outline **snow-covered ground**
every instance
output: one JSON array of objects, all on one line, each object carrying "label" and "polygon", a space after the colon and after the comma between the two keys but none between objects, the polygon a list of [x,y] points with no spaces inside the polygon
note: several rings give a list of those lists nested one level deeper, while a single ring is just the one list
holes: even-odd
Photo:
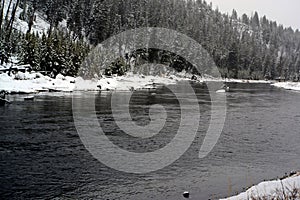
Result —
[{"label": "snow-covered ground", "polygon": [[85,80],[80,77],[75,78],[71,77],[66,77],[62,75],[58,75],[55,79],[45,76],[40,73],[32,72],[34,73],[24,72],[26,73],[19,72],[10,76],[6,73],[0,74],[0,90],[4,90],[10,93],[35,93],[43,91],[60,91],[64,92],[81,91],[96,91],[101,90],[126,91],[143,89],[156,88],[158,84],[170,85],[175,84],[179,81],[190,80],[189,78],[185,78],[174,76],[163,77],[155,76],[146,76],[133,74],[129,73],[125,76],[119,77],[103,77],[100,79]]},{"label": "snow-covered ground", "polygon": [[[5,73],[0,74],[0,90],[4,90],[10,93],[35,93],[43,91],[60,91],[64,92],[81,91],[98,91],[100,90],[125,91],[154,88],[155,88],[160,84],[169,85],[173,85],[180,81],[190,81],[193,75],[184,72],[176,74],[165,76],[147,76],[130,73],[128,73],[124,76],[103,77],[98,79],[85,80],[80,77],[75,78],[71,77],[67,77],[59,75],[54,79],[37,72],[27,72],[23,73],[19,71],[18,73],[9,75]],[[211,81],[224,82],[251,83],[271,83],[266,81],[249,81],[229,79],[215,79],[207,77],[202,78],[198,76],[197,78],[198,82],[207,82]],[[0,66],[1,69],[9,68],[11,66]]]},{"label": "snow-covered ground", "polygon": [[0,90],[4,90],[8,92],[9,93],[36,93],[40,91],[49,91],[53,90],[69,92],[73,91],[74,85],[75,84],[71,83],[75,79],[71,77],[64,77],[60,75],[55,79],[52,79],[39,73],[31,73],[27,72],[25,73],[19,72],[14,75],[9,76],[7,73],[0,74]]},{"label": "snow-covered ground", "polygon": [[263,80],[249,80],[233,79],[224,79],[221,81],[232,83],[255,83],[259,84],[257,83],[266,84],[270,84],[274,82],[275,81]]},{"label": "snow-covered ground", "polygon": [[[15,74],[8,75],[8,72],[0,74],[0,90],[4,90],[10,93],[35,93],[43,91],[67,92],[78,91],[97,91],[101,90],[126,91],[143,89],[156,88],[159,84],[172,85],[180,81],[189,81],[196,77],[191,74],[184,71],[182,72],[173,72],[168,75],[156,75],[158,76],[150,75],[147,76],[130,73],[128,73],[124,76],[103,77],[98,79],[84,80],[80,77],[75,78],[71,77],[66,77],[62,75],[58,75],[55,80],[38,72],[24,72],[26,73],[19,72]],[[233,83],[258,83],[271,84],[274,82],[261,80],[249,80],[227,79],[217,79],[207,76],[202,77],[196,76],[198,82],[222,82]],[[16,57],[11,57],[10,64],[0,65],[0,71],[7,70],[12,67],[19,69],[25,70],[24,66],[18,65],[19,61]],[[273,85],[277,87],[281,87],[289,89],[296,89],[300,90],[300,83],[274,83]]]},{"label": "snow-covered ground", "polygon": [[280,82],[272,84],[272,85],[276,87],[285,89],[290,90],[300,91],[300,82]]},{"label": "snow-covered ground", "polygon": [[157,76],[146,76],[128,73],[127,75],[119,77],[116,77],[118,76],[106,78],[104,77],[99,80],[84,80],[81,78],[77,78],[76,81],[76,86],[75,90],[107,90],[126,91],[144,89],[155,88],[158,84],[171,85],[175,84],[179,81],[188,80],[187,78],[182,78],[174,76],[163,77]]},{"label": "snow-covered ground", "polygon": [[[260,183],[257,185],[252,187],[245,192],[242,193],[236,196],[230,197],[223,200],[242,200],[255,199],[259,197],[262,199],[278,199],[274,197],[283,197],[285,196],[287,198],[277,198],[280,199],[291,199],[287,197],[290,196],[292,191],[295,189],[300,189],[300,173],[296,173],[296,174],[292,176],[285,179],[281,180],[268,181]],[[295,200],[300,199],[300,192],[298,192],[298,198]]]}]

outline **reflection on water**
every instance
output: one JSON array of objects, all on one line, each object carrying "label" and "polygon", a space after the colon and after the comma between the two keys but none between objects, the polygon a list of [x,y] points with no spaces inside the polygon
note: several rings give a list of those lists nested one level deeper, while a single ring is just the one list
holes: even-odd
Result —
[{"label": "reflection on water", "polygon": [[[232,186],[232,194],[265,179],[275,178],[299,167],[300,141],[299,132],[300,112],[300,94],[277,89],[263,84],[231,84],[232,92],[227,94],[228,113],[224,129],[217,145],[207,157],[201,160],[197,158],[210,118],[210,100],[206,87],[199,85],[193,85],[198,97],[201,113],[201,119],[197,137],[188,151],[178,160],[170,166],[158,171],[147,174],[137,175],[122,173],[109,168],[95,160],[84,147],[76,132],[72,115],[72,96],[51,96],[45,95],[37,96],[34,102],[21,101],[17,96],[9,97],[14,101],[12,105],[0,107],[0,179],[0,193],[1,199],[54,199],[70,198],[83,199],[182,199],[181,193],[186,190],[190,191],[192,199],[207,199],[227,196],[230,192],[228,188]],[[76,98],[88,97],[92,99],[96,94],[96,108],[99,121],[106,134],[115,144],[129,151],[138,152],[144,152],[153,151],[166,145],[175,136],[180,119],[180,109],[177,98],[166,88],[160,88],[156,94],[146,91],[137,91],[132,95],[130,107],[130,114],[134,122],[140,126],[147,126],[150,122],[149,109],[152,105],[159,104],[163,106],[167,114],[167,121],[160,133],[152,137],[143,139],[130,136],[124,133],[115,123],[111,111],[111,93],[86,93],[76,94]],[[124,103],[120,92],[117,101],[121,108]],[[178,92],[185,92],[184,86],[178,85]],[[85,105],[91,105],[91,101],[86,100]]]}]

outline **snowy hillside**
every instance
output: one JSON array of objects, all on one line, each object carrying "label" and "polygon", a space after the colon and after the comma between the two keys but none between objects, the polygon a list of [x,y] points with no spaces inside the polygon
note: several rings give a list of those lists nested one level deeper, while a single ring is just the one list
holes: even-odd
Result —
[{"label": "snowy hillside", "polygon": [[[47,31],[50,27],[49,23],[43,18],[41,13],[37,12],[36,15],[36,19],[32,28],[32,32],[38,33],[41,35],[42,33]],[[16,12],[16,16],[15,21],[12,27],[24,33],[26,33],[28,29],[28,24],[27,22],[20,19],[20,15],[23,11],[24,10],[19,7],[18,7]],[[12,3],[9,10],[9,15],[8,15],[10,18],[13,9],[13,5],[16,3],[16,0],[12,0]],[[4,12],[5,16],[7,12],[9,7],[9,1],[5,1]]]},{"label": "snowy hillside", "polygon": [[[37,11],[36,13],[35,11],[35,17],[34,24],[33,24],[31,32],[33,33],[37,33],[41,36],[42,34],[47,32],[50,27],[50,25],[46,18],[41,12]],[[20,16],[23,11],[23,9],[18,6],[16,13],[15,22],[14,20],[13,28],[22,32],[22,33],[26,33],[28,30],[28,23],[25,21],[20,19]],[[12,2],[10,7],[9,9],[9,1],[7,0],[4,3],[4,14],[5,16],[8,10],[8,17],[10,17],[13,9],[13,6],[16,2],[16,0],[12,0]],[[59,24],[59,27],[64,28],[66,28],[66,20],[62,20],[64,21]]]}]

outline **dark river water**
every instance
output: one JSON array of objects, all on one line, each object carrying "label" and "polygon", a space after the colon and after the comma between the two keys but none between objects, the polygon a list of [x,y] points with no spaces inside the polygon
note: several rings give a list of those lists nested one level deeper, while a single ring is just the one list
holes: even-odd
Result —
[{"label": "dark river water", "polygon": [[[182,192],[189,191],[192,199],[215,199],[235,194],[254,184],[281,176],[293,170],[300,170],[300,93],[278,89],[265,84],[231,84],[231,92],[223,95],[227,95],[227,117],[221,136],[213,150],[203,159],[198,158],[199,150],[208,127],[211,105],[206,86],[194,85],[201,111],[200,125],[194,142],[182,157],[172,164],[160,170],[145,174],[131,174],[118,171],[107,167],[92,156],[86,149],[77,133],[74,123],[72,109],[72,95],[49,94],[39,95],[32,101],[23,101],[21,95],[14,95],[9,97],[13,103],[0,108],[0,199],[150,199],[183,199]],[[90,105],[94,97],[96,102],[96,113],[99,121],[107,137],[115,144],[126,150],[134,152],[143,152],[154,151],[163,147],[171,141],[175,134],[180,122],[180,107],[178,101],[168,88],[159,88],[156,94],[146,91],[134,92],[130,105],[130,113],[133,121],[140,126],[145,126],[150,121],[149,112],[149,106],[156,104],[162,105],[167,111],[167,117],[166,124],[159,134],[147,139],[137,139],[124,134],[116,124],[112,116],[110,107],[111,96],[110,92],[94,93],[90,92],[75,94],[76,98],[84,97],[86,106]],[[185,90],[178,85],[179,90]],[[123,100],[118,102],[122,106]]]}]

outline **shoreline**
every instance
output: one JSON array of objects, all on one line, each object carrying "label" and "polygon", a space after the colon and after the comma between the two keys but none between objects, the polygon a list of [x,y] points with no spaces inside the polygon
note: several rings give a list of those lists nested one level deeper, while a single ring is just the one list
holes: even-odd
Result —
[{"label": "shoreline", "polygon": [[271,84],[271,85],[275,87],[280,88],[287,90],[298,91],[300,91],[300,82],[278,82]]},{"label": "shoreline", "polygon": [[[34,94],[42,92],[63,92],[86,91],[130,91],[146,89],[155,89],[159,85],[174,85],[180,81],[192,81],[200,83],[211,82],[238,83],[261,84],[270,84],[276,87],[281,87],[275,84],[280,84],[274,81],[258,80],[227,79],[217,79],[206,77],[195,76],[196,80],[193,79],[193,75],[188,73],[181,73],[165,76],[146,76],[129,73],[124,76],[118,76],[98,78],[98,79],[85,80],[80,77],[71,77],[60,75],[60,74],[54,79],[37,72],[30,73],[28,72],[23,73],[19,72],[10,76],[5,73],[0,74],[0,90],[6,91],[10,94]],[[300,82],[299,84],[299,91],[300,89]]]},{"label": "shoreline", "polygon": [[266,181],[260,183],[251,187],[244,192],[241,193],[235,196],[233,196],[221,199],[219,200],[238,200],[259,199],[277,199],[277,197],[284,197],[284,199],[291,199],[287,197],[293,197],[293,195],[298,195],[296,199],[300,198],[300,172],[291,172],[291,174],[290,175],[276,180]]}]

